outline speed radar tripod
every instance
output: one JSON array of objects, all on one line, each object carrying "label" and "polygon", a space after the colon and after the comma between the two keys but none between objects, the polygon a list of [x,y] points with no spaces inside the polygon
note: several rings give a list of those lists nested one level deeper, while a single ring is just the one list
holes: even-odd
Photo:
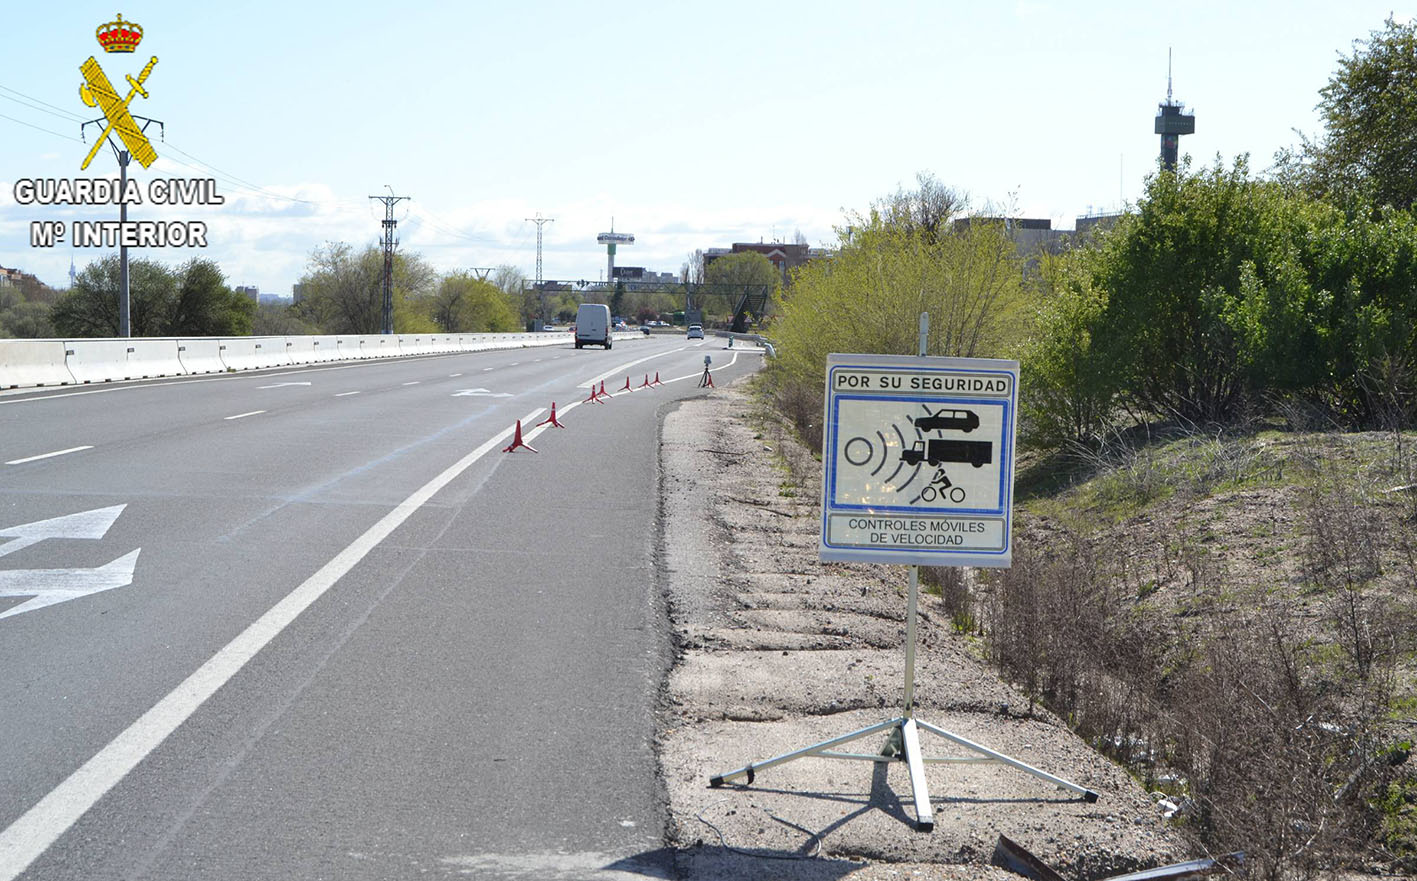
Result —
[{"label": "speed radar tripod", "polygon": [[[1089,802],[1098,801],[1096,792],[1050,774],[956,734],[916,718],[914,714],[914,672],[918,594],[918,566],[910,565],[909,576],[903,715],[781,755],[709,778],[710,786],[715,787],[741,779],[750,786],[759,771],[797,759],[812,756],[825,758],[877,762],[904,761],[907,765],[912,786],[918,831],[928,832],[933,829],[933,812],[925,779],[924,765],[929,763],[968,764],[996,763],[1010,766],[1082,797]],[[943,757],[926,757],[922,754],[919,735],[921,729],[965,749],[969,755]],[[890,735],[885,747],[878,755],[838,752],[834,748],[887,730]]]}]

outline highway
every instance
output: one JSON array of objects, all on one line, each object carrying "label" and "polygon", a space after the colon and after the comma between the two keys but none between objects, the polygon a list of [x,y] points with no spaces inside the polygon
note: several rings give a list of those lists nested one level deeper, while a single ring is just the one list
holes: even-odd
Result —
[{"label": "highway", "polygon": [[[661,878],[671,872],[663,851],[663,794],[654,774],[653,713],[669,650],[656,571],[658,417],[674,401],[698,394],[706,355],[718,384],[760,367],[761,353],[678,336],[657,336],[601,350],[552,347],[0,393],[0,879],[142,879]],[[535,452],[503,453],[518,418]],[[554,401],[565,428],[540,427]],[[583,402],[601,383],[614,396],[604,403]]]}]

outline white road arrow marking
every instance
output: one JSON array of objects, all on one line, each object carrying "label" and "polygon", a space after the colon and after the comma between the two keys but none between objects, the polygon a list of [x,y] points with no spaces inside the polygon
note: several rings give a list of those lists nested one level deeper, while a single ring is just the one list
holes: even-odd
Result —
[{"label": "white road arrow marking", "polygon": [[270,385],[258,387],[258,389],[270,389],[294,386],[310,386],[312,382],[304,381],[302,382],[282,382]]},{"label": "white road arrow marking", "polygon": [[137,549],[101,567],[86,569],[17,570],[0,571],[0,597],[31,596],[29,600],[12,607],[0,614],[1,619],[91,594],[131,584],[137,559],[141,549]]},{"label": "white road arrow marking", "polygon": [[483,388],[476,388],[474,389],[468,389],[460,390],[452,394],[452,396],[483,396],[501,398],[514,396],[509,393],[494,393],[487,389]]},{"label": "white road arrow marking", "polygon": [[7,538],[11,540],[0,545],[0,557],[49,538],[74,539],[102,539],[127,505],[117,505],[0,529],[0,538]]}]

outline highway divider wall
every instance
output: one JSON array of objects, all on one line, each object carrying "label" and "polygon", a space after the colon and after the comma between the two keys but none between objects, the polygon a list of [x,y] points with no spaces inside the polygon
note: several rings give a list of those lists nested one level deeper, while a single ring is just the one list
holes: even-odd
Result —
[{"label": "highway divider wall", "polygon": [[66,363],[66,344],[60,340],[6,340],[0,347],[0,388],[28,387],[73,384],[75,380]]},{"label": "highway divider wall", "polygon": [[186,338],[176,340],[179,360],[186,374],[193,375],[225,372],[225,366],[221,359],[220,340],[215,338]]},{"label": "highway divider wall", "polygon": [[[159,377],[195,375],[338,361],[427,355],[570,344],[571,338],[563,331],[533,333],[487,334],[338,335],[309,336],[93,339],[0,339],[0,389],[72,385]],[[643,338],[639,332],[619,332],[612,335],[617,341]]]}]

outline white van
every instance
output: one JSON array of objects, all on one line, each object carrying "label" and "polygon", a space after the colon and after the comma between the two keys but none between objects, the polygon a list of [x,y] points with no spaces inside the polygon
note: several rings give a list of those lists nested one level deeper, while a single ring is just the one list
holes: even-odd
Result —
[{"label": "white van", "polygon": [[575,330],[575,347],[578,349],[587,344],[603,345],[606,350],[612,349],[610,314],[609,306],[605,304],[581,304],[578,309]]}]

